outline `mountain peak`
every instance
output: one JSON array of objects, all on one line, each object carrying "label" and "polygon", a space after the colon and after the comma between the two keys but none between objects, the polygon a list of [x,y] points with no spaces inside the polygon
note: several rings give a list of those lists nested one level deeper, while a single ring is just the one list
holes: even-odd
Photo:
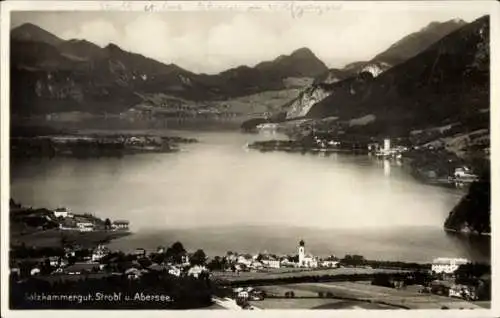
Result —
[{"label": "mountain peak", "polygon": [[56,46],[63,42],[63,40],[51,33],[34,24],[30,23],[25,23],[11,30],[11,39],[15,40],[24,41],[30,41],[43,42],[52,45]]},{"label": "mountain peak", "polygon": [[113,43],[109,43],[105,48],[106,50],[115,51],[123,51],[119,46]]},{"label": "mountain peak", "polygon": [[468,23],[462,19],[458,18],[454,18],[456,19],[453,19],[447,22],[452,22],[457,24],[464,25]]},{"label": "mountain peak", "polygon": [[291,52],[293,53],[289,56],[296,57],[309,57],[316,58],[315,54],[308,48],[307,47],[303,47]]}]

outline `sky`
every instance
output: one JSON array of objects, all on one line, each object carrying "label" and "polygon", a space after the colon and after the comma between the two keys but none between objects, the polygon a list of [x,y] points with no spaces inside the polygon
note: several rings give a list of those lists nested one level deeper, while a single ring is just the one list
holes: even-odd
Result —
[{"label": "sky", "polygon": [[287,55],[300,47],[308,47],[329,67],[341,67],[348,63],[370,59],[406,35],[419,30],[434,21],[445,21],[456,18],[470,22],[483,15],[487,11],[442,8],[440,9],[412,11],[408,10],[382,12],[370,10],[334,10],[321,13],[315,12],[305,12],[299,17],[292,15],[290,11],[239,12],[235,11],[192,11],[146,12],[58,11],[25,11],[11,12],[11,26],[15,27],[27,22],[35,24],[64,39],[86,39],[102,47],[112,42],[125,50],[141,54],[166,63],[173,63],[193,72],[213,74],[240,65],[252,66],[262,61],[271,60],[283,54]]}]

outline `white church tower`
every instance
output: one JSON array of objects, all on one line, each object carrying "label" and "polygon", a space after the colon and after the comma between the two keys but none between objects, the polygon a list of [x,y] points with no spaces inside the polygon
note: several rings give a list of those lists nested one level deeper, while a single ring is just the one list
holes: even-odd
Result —
[{"label": "white church tower", "polygon": [[298,250],[299,266],[300,266],[304,265],[305,253],[305,243],[302,239],[299,243]]}]

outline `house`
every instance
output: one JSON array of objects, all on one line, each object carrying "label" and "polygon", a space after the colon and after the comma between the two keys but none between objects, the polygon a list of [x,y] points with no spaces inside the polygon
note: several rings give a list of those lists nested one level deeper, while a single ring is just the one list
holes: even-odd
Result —
[{"label": "house", "polygon": [[63,270],[64,273],[71,275],[80,275],[82,274],[94,272],[99,270],[99,263],[86,263],[80,262],[72,265],[70,265]]},{"label": "house", "polygon": [[129,221],[125,220],[114,220],[112,224],[112,228],[115,230],[128,230],[129,228]]},{"label": "house", "polygon": [[146,252],[144,248],[137,248],[133,253],[133,255],[140,257],[144,257],[146,256]]},{"label": "house", "polygon": [[60,257],[56,256],[52,256],[50,257],[49,258],[49,262],[50,266],[54,267],[58,267],[60,264]]},{"label": "house", "polygon": [[261,262],[265,267],[272,268],[280,268],[281,263],[280,260],[275,258],[275,257],[268,255],[264,255],[261,260]]},{"label": "house", "polygon": [[188,253],[185,253],[185,254],[181,256],[181,264],[184,266],[189,266],[190,264],[190,258]]},{"label": "house", "polygon": [[320,267],[331,268],[335,268],[339,267],[339,263],[338,261],[330,260],[322,260],[320,264],[322,266]]},{"label": "house", "polygon": [[101,259],[109,253],[108,249],[101,245],[99,245],[92,253],[91,259],[93,263],[94,262],[98,261]]},{"label": "house", "polygon": [[68,217],[69,211],[68,209],[64,207],[61,207],[54,210],[53,213],[56,218],[60,217],[64,218]]},{"label": "house", "polygon": [[455,168],[454,175],[455,178],[458,179],[476,179],[477,177],[476,175],[472,173],[472,172],[469,167],[463,166],[465,167],[461,167]]},{"label": "house", "polygon": [[94,224],[90,222],[77,222],[76,225],[79,231],[82,232],[90,232],[94,230]]},{"label": "house", "polygon": [[168,270],[168,274],[179,277],[180,275],[181,277],[181,269],[175,266],[171,266]]},{"label": "house", "polygon": [[249,293],[245,290],[238,292],[237,297],[241,299],[248,299],[249,297]]},{"label": "house", "polygon": [[35,276],[40,274],[41,270],[37,267],[35,267],[31,269],[30,274],[31,276]]},{"label": "house", "polygon": [[242,264],[248,267],[251,266],[251,265],[253,261],[252,257],[249,255],[239,255],[236,262],[238,264]]},{"label": "house", "polygon": [[249,267],[255,269],[262,269],[264,267],[263,263],[262,263],[258,261],[253,261],[251,262]]},{"label": "house", "polygon": [[188,276],[192,276],[196,278],[198,278],[200,275],[201,274],[208,271],[206,267],[202,266],[195,265],[188,270],[187,274]]},{"label": "house", "polygon": [[454,285],[449,288],[449,297],[453,297],[460,298],[468,300],[477,300],[477,295],[476,290],[474,287],[465,285],[457,284]]},{"label": "house", "polygon": [[466,259],[462,258],[436,258],[435,260],[434,258],[431,268],[431,270],[436,273],[440,273],[451,274],[453,273],[457,270],[460,265],[464,265],[470,262]]},{"label": "house", "polygon": [[66,247],[64,249],[65,257],[67,258],[71,257],[75,257],[76,253],[76,248],[72,248]]}]

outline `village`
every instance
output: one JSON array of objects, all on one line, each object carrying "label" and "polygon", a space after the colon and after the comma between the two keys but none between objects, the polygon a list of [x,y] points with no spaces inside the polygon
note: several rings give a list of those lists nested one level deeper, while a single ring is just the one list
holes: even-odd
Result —
[{"label": "village", "polygon": [[424,182],[448,187],[463,188],[478,180],[479,177],[470,163],[466,162],[452,153],[438,148],[431,144],[409,147],[409,141],[386,138],[379,140],[357,140],[341,139],[330,134],[312,131],[314,132],[297,140],[275,140],[259,141],[245,145],[250,149],[256,149],[263,151],[309,152],[327,155],[333,153],[340,153],[363,154],[375,158],[384,162],[384,170],[388,170],[390,163],[394,162],[402,167],[404,162],[411,174]]},{"label": "village", "polygon": [[[367,280],[370,284],[397,290],[406,290],[407,286],[417,286],[416,294],[431,294],[463,300],[469,302],[487,298],[485,289],[490,288],[491,278],[489,266],[478,267],[466,259],[458,258],[437,258],[428,264],[421,264],[397,262],[370,261],[359,255],[346,255],[343,259],[335,256],[318,257],[306,250],[305,240],[300,240],[295,255],[278,255],[266,252],[253,254],[230,251],[222,256],[208,257],[202,249],[189,253],[179,241],[167,248],[160,245],[155,251],[138,248],[127,254],[121,251],[112,251],[101,242],[89,248],[63,240],[58,247],[39,247],[25,245],[11,247],[10,258],[11,283],[18,284],[34,279],[50,282],[70,282],[93,279],[101,280],[107,277],[117,277],[131,281],[139,281],[149,275],[164,275],[179,279],[208,280],[214,282],[213,301],[216,306],[228,309],[260,309],[259,302],[278,298],[295,299],[301,292],[291,290],[277,293],[273,285],[294,282],[305,285],[314,281],[336,281]],[[33,210],[29,213],[18,204],[11,200],[11,215],[20,212],[25,221],[37,213],[49,224],[53,224],[54,229],[47,229],[46,223],[37,227],[38,231],[56,230],[61,233],[80,233],[84,235],[97,231],[112,232],[129,232],[129,222],[124,220],[102,220],[90,214],[76,214],[65,208]],[[318,292],[320,298],[336,296],[331,292]]]}]

